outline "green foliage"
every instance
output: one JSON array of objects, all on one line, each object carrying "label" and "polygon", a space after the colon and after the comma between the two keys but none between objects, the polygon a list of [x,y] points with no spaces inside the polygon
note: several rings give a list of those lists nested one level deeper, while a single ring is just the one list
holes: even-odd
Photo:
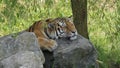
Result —
[{"label": "green foliage", "polygon": [[[88,27],[90,39],[95,46],[98,52],[98,60],[99,60],[103,63],[100,63],[100,68],[117,68],[117,66],[120,66],[120,28],[120,1],[118,0],[88,0]],[[27,28],[33,23],[37,20],[50,18],[61,17],[66,17],[72,15],[71,7],[70,4],[70,0],[0,0],[0,36],[6,35],[10,33],[13,33],[21,31]]]},{"label": "green foliage", "polygon": [[52,0],[1,0],[0,3],[0,36],[2,36],[10,33],[14,33],[25,29],[29,27],[33,22],[37,20],[50,18],[59,17],[69,16],[72,15],[71,10],[70,2],[64,2],[67,0],[59,0],[61,1],[55,0],[56,1]]},{"label": "green foliage", "polygon": [[100,68],[118,68],[119,65],[120,67],[120,41],[119,43],[120,39],[120,12],[119,14],[120,9],[120,5],[117,3],[120,3],[120,2],[118,2],[119,0],[118,1],[116,0],[117,1],[111,0],[105,0],[107,1],[101,0],[97,0],[95,1],[89,1],[88,4],[88,21],[89,35],[91,40],[95,45],[96,49],[97,47],[98,53],[98,57],[99,55],[98,59],[104,63],[102,63],[100,64]]}]

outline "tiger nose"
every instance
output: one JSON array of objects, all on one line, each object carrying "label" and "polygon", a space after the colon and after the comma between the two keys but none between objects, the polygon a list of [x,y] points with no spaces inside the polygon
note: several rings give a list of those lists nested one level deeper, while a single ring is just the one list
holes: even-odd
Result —
[{"label": "tiger nose", "polygon": [[76,32],[71,32],[74,33]]},{"label": "tiger nose", "polygon": [[78,33],[73,31],[72,34],[77,35],[77,34]]}]

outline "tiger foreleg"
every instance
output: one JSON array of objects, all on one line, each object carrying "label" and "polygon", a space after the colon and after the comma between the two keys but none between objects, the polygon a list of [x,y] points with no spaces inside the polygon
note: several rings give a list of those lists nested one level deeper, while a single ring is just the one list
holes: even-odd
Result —
[{"label": "tiger foreleg", "polygon": [[47,50],[52,51],[58,47],[56,46],[58,46],[56,41],[51,39],[41,38],[43,37],[38,37],[38,41],[40,45],[40,48],[43,49]]}]

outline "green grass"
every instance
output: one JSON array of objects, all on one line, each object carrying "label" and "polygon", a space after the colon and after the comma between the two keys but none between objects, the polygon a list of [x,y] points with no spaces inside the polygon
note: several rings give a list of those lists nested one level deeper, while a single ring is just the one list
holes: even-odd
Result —
[{"label": "green grass", "polygon": [[70,16],[72,15],[71,6],[70,8],[70,3],[68,2],[64,2],[64,0],[62,0],[58,2],[53,2],[50,0],[49,1],[45,3],[40,1],[34,0],[24,0],[26,1],[22,0],[12,0],[14,1],[8,0],[1,0],[0,3],[0,10],[1,8],[0,13],[0,36],[7,35],[7,34],[17,32],[25,29],[29,27],[34,21],[42,19],[52,18],[59,17]]},{"label": "green grass", "polygon": [[[120,41],[119,43],[120,37],[120,13],[118,12],[120,5],[117,4],[117,1],[116,3],[112,3],[112,1],[106,2],[107,6],[105,5],[106,6],[105,8],[102,4],[102,6],[99,5],[104,3],[98,0],[98,2],[89,2],[88,5],[88,23],[89,33],[90,39],[94,44],[98,52],[98,57],[99,55],[98,59],[104,63],[102,63],[100,64],[100,68],[118,68],[118,66],[120,66]],[[103,8],[105,9],[102,9]]]},{"label": "green grass", "polygon": [[[116,0],[116,2],[112,2],[115,0],[106,0],[106,2],[103,1],[105,0],[99,0],[91,1],[89,0],[88,3],[88,25],[89,35],[90,39],[95,46],[98,52],[98,60],[99,60],[103,63],[100,63],[100,68],[117,68],[118,64],[120,66],[120,28],[120,9],[119,0]],[[60,17],[64,17],[71,16],[72,14],[70,3],[70,0],[45,0],[48,2],[41,2],[42,0],[4,0],[0,0],[0,36],[3,36],[11,33],[15,33],[23,30],[29,27],[33,22],[37,20],[51,18]]]}]

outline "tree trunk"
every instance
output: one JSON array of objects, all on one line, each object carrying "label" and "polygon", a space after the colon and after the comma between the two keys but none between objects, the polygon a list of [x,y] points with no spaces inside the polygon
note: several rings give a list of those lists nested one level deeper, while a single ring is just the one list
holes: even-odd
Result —
[{"label": "tree trunk", "polygon": [[73,15],[74,23],[78,31],[78,33],[86,38],[88,38],[89,39],[87,25],[87,0],[71,0],[71,4],[72,10]]}]

